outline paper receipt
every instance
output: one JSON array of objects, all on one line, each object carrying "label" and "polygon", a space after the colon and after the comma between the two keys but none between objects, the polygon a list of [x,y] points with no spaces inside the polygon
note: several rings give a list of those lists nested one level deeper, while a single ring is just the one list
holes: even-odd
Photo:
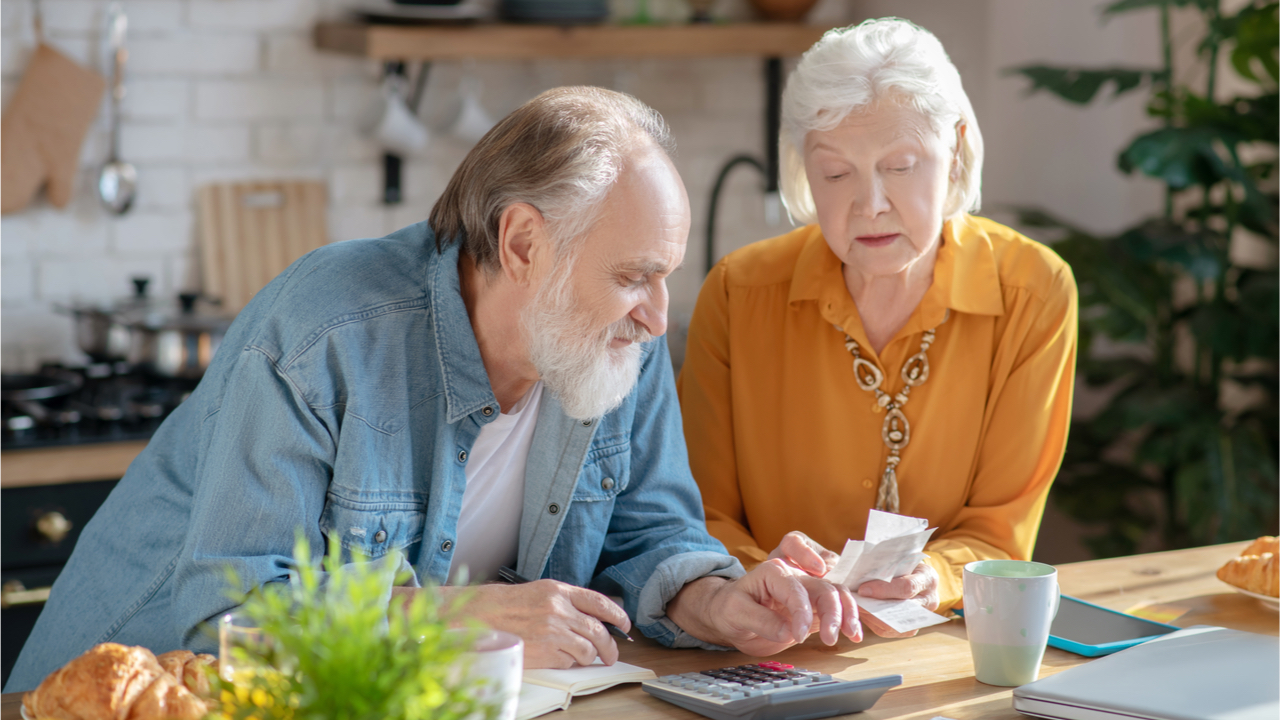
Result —
[{"label": "paper receipt", "polygon": [[861,584],[870,580],[890,580],[907,574],[925,558],[922,550],[936,528],[927,528],[927,520],[873,510],[870,510],[864,541],[848,540],[837,563],[824,577],[830,582],[844,585],[852,590],[859,608],[871,614],[899,633],[947,622],[946,618],[929,611],[916,602],[909,600],[886,600],[861,596],[855,591]]}]

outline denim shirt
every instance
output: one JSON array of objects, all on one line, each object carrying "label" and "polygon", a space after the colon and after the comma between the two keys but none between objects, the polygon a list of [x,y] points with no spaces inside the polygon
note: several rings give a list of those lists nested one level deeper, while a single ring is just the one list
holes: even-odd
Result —
[{"label": "denim shirt", "polygon": [[[271,582],[287,582],[295,532],[301,527],[314,549],[337,537],[346,558],[354,551],[377,560],[394,548],[404,551],[419,580],[443,584],[449,570],[471,445],[499,410],[460,294],[457,242],[438,251],[430,227],[421,222],[384,238],[331,244],[300,259],[255,296],[234,322],[197,390],[163,424],[93,519],[88,523],[11,675],[5,692],[33,688],[48,673],[98,642],[114,641],[162,652],[181,647],[204,652],[217,648],[208,622],[230,609],[227,569],[235,571],[242,591]],[[525,577],[550,578],[620,596],[638,631],[669,646],[706,646],[665,617],[665,604],[689,581],[707,575],[738,577],[744,570],[705,529],[700,495],[690,472],[669,357],[662,338],[646,345],[638,384],[619,408],[594,421],[572,421],[550,393],[544,395],[526,468],[517,569]]]}]

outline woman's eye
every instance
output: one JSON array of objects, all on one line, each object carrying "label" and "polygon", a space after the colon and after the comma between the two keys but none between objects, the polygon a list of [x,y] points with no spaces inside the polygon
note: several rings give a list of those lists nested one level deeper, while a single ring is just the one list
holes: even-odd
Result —
[{"label": "woman's eye", "polygon": [[837,181],[845,177],[846,177],[847,173],[841,173],[839,174],[831,175],[827,175],[825,179],[829,181]]}]

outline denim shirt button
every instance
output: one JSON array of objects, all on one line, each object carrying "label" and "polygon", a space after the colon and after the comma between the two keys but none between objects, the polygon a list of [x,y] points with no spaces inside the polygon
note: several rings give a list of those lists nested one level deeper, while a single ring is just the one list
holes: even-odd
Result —
[{"label": "denim shirt button", "polygon": [[458,462],[465,463],[467,459],[467,452],[464,450],[460,450],[457,456]]},{"label": "denim shirt button", "polygon": [[374,534],[374,538],[373,538],[375,542],[380,543],[385,542],[387,535],[386,531],[380,530]]},{"label": "denim shirt button", "polygon": [[589,419],[587,420],[582,421],[581,425],[585,427],[589,427],[592,425],[593,421],[594,420]]},{"label": "denim shirt button", "polygon": [[549,506],[548,510],[550,514],[554,515],[559,513],[560,509],[559,505],[554,503]]},{"label": "denim shirt button", "polygon": [[610,490],[614,487],[615,481],[611,478],[607,477],[602,480],[601,485],[602,489],[606,491]]},{"label": "denim shirt button", "polygon": [[453,546],[453,541],[445,539],[442,543],[440,547],[442,552],[449,552]]},{"label": "denim shirt button", "polygon": [[490,406],[485,406],[482,410],[482,414],[486,416],[486,417],[494,415],[494,409]]}]

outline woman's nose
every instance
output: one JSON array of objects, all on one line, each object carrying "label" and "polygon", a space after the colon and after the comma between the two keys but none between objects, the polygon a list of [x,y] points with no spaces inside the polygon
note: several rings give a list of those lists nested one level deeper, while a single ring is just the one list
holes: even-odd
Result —
[{"label": "woman's nose", "polygon": [[864,217],[873,218],[889,210],[890,206],[883,183],[877,179],[873,179],[857,190],[854,200],[854,210],[857,215]]}]

